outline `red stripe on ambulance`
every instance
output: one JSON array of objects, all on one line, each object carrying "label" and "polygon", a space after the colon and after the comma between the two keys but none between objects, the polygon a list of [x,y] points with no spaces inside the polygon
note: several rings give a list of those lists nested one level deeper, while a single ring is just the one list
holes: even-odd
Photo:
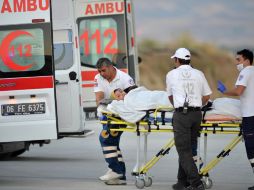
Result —
[{"label": "red stripe on ambulance", "polygon": [[97,73],[98,75],[98,71],[83,71],[81,72],[82,80],[83,81],[93,81],[95,76],[96,76]]},{"label": "red stripe on ambulance", "polygon": [[47,76],[43,77],[34,77],[20,78],[4,79],[0,79],[0,91],[6,91],[23,90],[40,89],[49,88],[53,88],[53,76]]}]

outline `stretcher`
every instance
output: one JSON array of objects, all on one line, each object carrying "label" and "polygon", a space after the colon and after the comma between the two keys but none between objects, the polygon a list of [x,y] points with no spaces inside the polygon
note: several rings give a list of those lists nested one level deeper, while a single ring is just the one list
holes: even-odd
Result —
[{"label": "stretcher", "polygon": [[[153,158],[147,161],[147,138],[150,133],[173,132],[172,122],[173,108],[169,107],[161,107],[151,110],[147,110],[145,116],[139,121],[135,123],[129,122],[122,119],[116,114],[111,112],[105,111],[102,112],[106,119],[100,121],[102,122],[100,123],[108,125],[110,131],[116,133],[120,131],[127,132],[133,132],[137,134],[137,154],[136,163],[134,168],[132,174],[136,179],[135,184],[137,188],[141,189],[152,185],[152,177],[148,175],[148,171],[164,156],[169,153],[169,152],[174,145],[174,139],[169,139],[167,143],[163,146]],[[242,139],[241,126],[241,120],[234,118],[226,116],[221,116],[216,118],[210,117],[204,118],[201,124],[200,123],[201,129],[201,137],[204,136],[204,151],[203,166],[199,168],[199,172],[202,177],[202,181],[203,181],[206,189],[212,188],[213,182],[209,176],[208,172],[216,166],[221,160],[227,156]],[[209,134],[234,134],[235,136],[222,150],[222,151],[217,154],[214,159],[207,163],[207,139]],[[144,137],[144,155],[143,157],[144,159],[142,164],[140,163],[141,145],[141,133]],[[198,138],[198,158],[200,158],[200,138]],[[201,161],[197,158],[197,166],[199,166]]]}]

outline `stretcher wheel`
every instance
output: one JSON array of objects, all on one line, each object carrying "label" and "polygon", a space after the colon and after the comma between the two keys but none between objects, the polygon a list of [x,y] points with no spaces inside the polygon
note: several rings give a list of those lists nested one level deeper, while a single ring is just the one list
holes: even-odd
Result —
[{"label": "stretcher wheel", "polygon": [[143,179],[137,178],[135,182],[136,187],[139,189],[143,189],[145,186],[145,180]]},{"label": "stretcher wheel", "polygon": [[152,178],[150,177],[146,177],[145,180],[145,187],[150,187],[152,184]]},{"label": "stretcher wheel", "polygon": [[203,182],[205,189],[210,189],[213,185],[213,183],[211,179],[209,178],[205,178],[203,181]]}]

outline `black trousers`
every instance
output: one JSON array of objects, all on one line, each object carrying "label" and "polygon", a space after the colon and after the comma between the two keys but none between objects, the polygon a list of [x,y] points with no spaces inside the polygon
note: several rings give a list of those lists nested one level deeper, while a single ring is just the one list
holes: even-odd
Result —
[{"label": "black trousers", "polygon": [[173,117],[173,121],[174,137],[176,149],[178,153],[179,157],[179,161],[178,176],[177,174],[178,181],[185,182],[189,182],[191,186],[197,186],[201,183],[201,179],[199,175],[198,170],[195,164],[193,159],[192,148],[193,145],[197,144],[197,137],[199,136],[201,120],[202,120],[202,115],[201,111],[190,111],[185,114],[181,112],[174,112]]}]

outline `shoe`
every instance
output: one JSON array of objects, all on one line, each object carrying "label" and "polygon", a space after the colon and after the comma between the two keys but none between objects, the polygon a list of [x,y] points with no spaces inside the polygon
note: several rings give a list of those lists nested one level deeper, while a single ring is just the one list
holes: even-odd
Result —
[{"label": "shoe", "polygon": [[249,186],[248,190],[254,190],[254,186],[250,187]]},{"label": "shoe", "polygon": [[126,185],[126,183],[127,185],[126,180],[118,179],[112,179],[104,182],[106,183],[104,184],[109,185]]},{"label": "shoe", "polygon": [[105,181],[105,179],[110,172],[112,172],[112,169],[109,168],[107,172],[106,171],[105,175],[99,177],[100,180]]},{"label": "shoe", "polygon": [[186,188],[184,189],[187,190],[205,190],[205,188],[203,184],[203,183],[197,186],[198,187],[189,186]]},{"label": "shoe", "polygon": [[186,182],[184,182],[178,181],[176,184],[172,185],[172,188],[175,190],[186,190],[184,189],[190,185]]},{"label": "shoe", "polygon": [[107,172],[107,174],[103,176],[102,175],[99,179],[103,181],[108,181],[114,179],[118,179],[124,176],[121,174],[119,174],[111,170],[112,171]]}]

